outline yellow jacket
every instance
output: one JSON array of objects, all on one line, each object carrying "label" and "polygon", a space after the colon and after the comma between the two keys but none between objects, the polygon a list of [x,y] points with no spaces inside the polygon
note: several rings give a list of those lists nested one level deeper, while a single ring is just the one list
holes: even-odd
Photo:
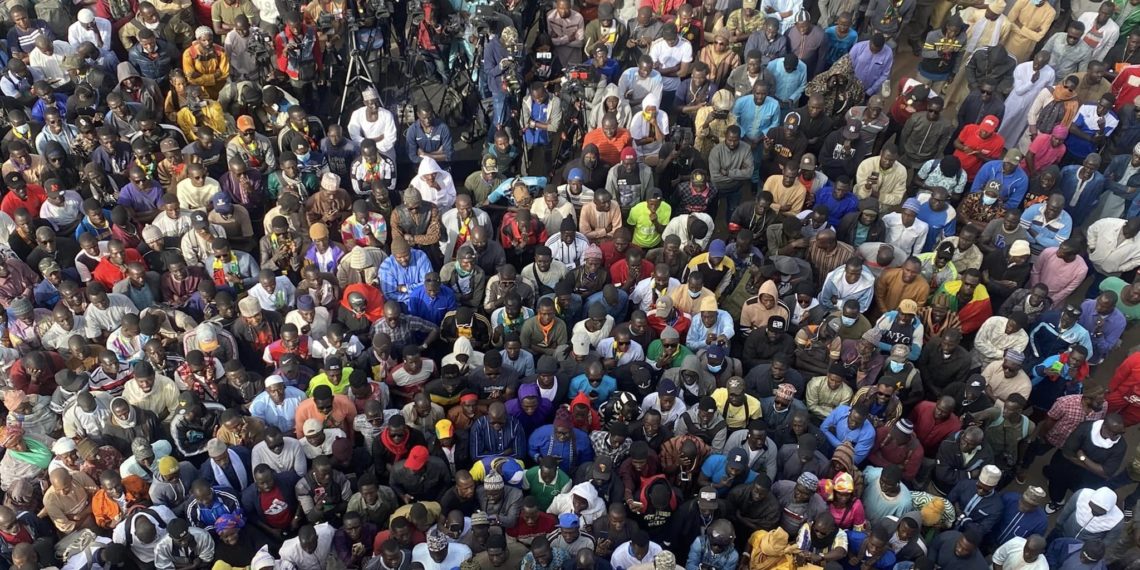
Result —
[{"label": "yellow jacket", "polygon": [[230,73],[230,67],[227,55],[222,47],[215,45],[211,46],[215,57],[200,59],[201,49],[196,42],[183,51],[182,64],[183,70],[190,84],[201,86],[208,93],[210,98],[216,100]]}]

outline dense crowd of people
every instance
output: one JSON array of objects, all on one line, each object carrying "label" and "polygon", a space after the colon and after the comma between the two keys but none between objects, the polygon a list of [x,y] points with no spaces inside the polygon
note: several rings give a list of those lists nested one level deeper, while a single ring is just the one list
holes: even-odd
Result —
[{"label": "dense crowd of people", "polygon": [[[1140,350],[1127,355],[1121,339],[1140,313],[1140,0],[610,0],[384,2],[232,0],[9,0],[0,13],[6,40],[0,98],[9,128],[0,140],[0,447],[0,569],[549,570],[1132,570],[1140,566],[1140,458],[1123,436],[1140,418]],[[458,122],[434,101],[396,87],[387,66],[372,86],[349,71],[400,57],[422,82],[465,78],[486,107]]]}]

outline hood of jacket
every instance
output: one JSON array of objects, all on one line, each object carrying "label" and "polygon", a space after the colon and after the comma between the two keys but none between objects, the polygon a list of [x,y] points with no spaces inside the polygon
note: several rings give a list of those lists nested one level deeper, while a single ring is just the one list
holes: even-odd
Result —
[{"label": "hood of jacket", "polygon": [[419,166],[417,173],[417,177],[421,177],[428,174],[438,174],[444,172],[437,162],[432,157],[423,157]]},{"label": "hood of jacket", "polygon": [[139,74],[135,68],[134,65],[127,61],[123,61],[118,64],[116,69],[117,73],[117,79],[119,83],[131,78],[135,78],[139,77]]}]

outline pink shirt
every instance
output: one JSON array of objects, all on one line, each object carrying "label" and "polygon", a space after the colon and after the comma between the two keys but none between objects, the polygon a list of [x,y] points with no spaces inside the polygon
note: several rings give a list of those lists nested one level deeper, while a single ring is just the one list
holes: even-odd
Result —
[{"label": "pink shirt", "polygon": [[1073,262],[1067,263],[1056,255],[1057,247],[1052,247],[1042,251],[1032,269],[1029,284],[1029,288],[1038,283],[1043,283],[1049,288],[1049,295],[1055,305],[1062,303],[1080,284],[1084,279],[1088,270],[1087,266],[1083,259],[1078,256]]}]

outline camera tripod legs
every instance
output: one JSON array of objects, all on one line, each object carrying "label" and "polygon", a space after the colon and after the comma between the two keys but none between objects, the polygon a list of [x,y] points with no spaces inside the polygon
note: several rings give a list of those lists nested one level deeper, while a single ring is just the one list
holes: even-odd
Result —
[{"label": "camera tripod legs", "polygon": [[345,84],[343,89],[337,116],[339,118],[343,116],[344,109],[347,102],[347,95],[349,90],[356,81],[364,81],[370,86],[376,88],[375,82],[364,56],[358,48],[357,40],[355,32],[350,32],[350,43],[345,75]]}]

